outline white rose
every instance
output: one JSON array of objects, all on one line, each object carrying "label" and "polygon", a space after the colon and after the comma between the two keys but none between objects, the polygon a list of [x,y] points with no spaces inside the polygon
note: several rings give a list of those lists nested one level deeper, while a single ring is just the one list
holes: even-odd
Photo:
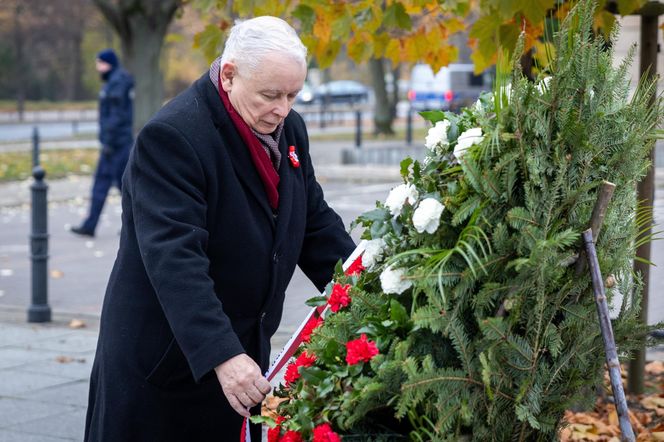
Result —
[{"label": "white rose", "polygon": [[370,269],[376,265],[383,255],[386,244],[384,240],[379,238],[380,239],[376,239],[367,241],[364,251],[362,255],[362,264],[366,269]]},{"label": "white rose", "polygon": [[458,138],[456,145],[454,149],[454,155],[458,160],[463,156],[468,148],[473,145],[480,143],[483,139],[482,129],[478,127],[464,131]]},{"label": "white rose", "polygon": [[435,199],[433,198],[427,198],[420,202],[420,203],[413,215],[412,221],[417,232],[422,233],[425,231],[430,234],[433,234],[439,226],[440,218],[445,206]]},{"label": "white rose", "polygon": [[446,120],[438,121],[433,127],[429,129],[428,133],[425,139],[425,146],[433,152],[438,152],[444,147],[449,145],[448,136],[448,130],[450,126],[450,122]]},{"label": "white rose", "polygon": [[406,199],[412,205],[416,202],[419,195],[415,187],[411,184],[401,184],[390,191],[385,203],[393,216],[397,216],[400,214]]},{"label": "white rose", "polygon": [[389,294],[400,294],[412,286],[412,281],[405,279],[405,270],[401,268],[394,269],[392,266],[388,266],[380,275],[381,286],[384,293]]}]

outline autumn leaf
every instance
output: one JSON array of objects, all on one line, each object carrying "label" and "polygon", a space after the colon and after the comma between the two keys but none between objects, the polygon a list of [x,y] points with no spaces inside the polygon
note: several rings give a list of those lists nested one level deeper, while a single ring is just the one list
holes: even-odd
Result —
[{"label": "autumn leaf", "polygon": [[664,362],[660,361],[654,361],[647,364],[646,363],[645,369],[646,373],[653,375],[659,375],[664,374]]},{"label": "autumn leaf", "polygon": [[546,17],[549,10],[554,7],[555,0],[522,0],[522,10],[527,20],[532,24],[536,24],[544,20],[544,17]]},{"label": "autumn leaf", "polygon": [[412,22],[411,17],[407,14],[403,4],[399,2],[395,2],[389,6],[385,11],[383,19],[383,25],[390,28],[398,28],[407,30],[412,28]]},{"label": "autumn leaf", "polygon": [[647,0],[618,0],[618,13],[624,16],[632,13],[641,8],[645,4]]},{"label": "autumn leaf", "polygon": [[82,328],[86,327],[86,323],[84,321],[77,319],[72,319],[69,324],[69,328],[75,329]]}]

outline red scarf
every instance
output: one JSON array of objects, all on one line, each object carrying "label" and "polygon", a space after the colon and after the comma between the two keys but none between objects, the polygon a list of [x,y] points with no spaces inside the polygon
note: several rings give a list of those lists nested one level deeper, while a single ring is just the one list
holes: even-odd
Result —
[{"label": "red scarf", "polygon": [[231,105],[228,95],[223,89],[219,78],[218,88],[221,99],[234,125],[248,149],[255,167],[262,181],[269,203],[273,210],[277,210],[279,201],[278,186],[280,179],[278,173],[276,172],[269,156],[258,139],[251,130],[248,125]]}]

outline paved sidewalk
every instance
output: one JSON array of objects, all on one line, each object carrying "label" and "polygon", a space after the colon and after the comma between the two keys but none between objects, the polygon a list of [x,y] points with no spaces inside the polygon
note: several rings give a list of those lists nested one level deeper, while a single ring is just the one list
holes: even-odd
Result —
[{"label": "paved sidewalk", "polygon": [[89,378],[97,337],[97,324],[95,318],[84,318],[87,327],[75,329],[67,327],[70,318],[55,314],[53,323],[46,325],[34,325],[25,323],[24,311],[1,310],[0,315],[0,442],[36,442],[81,441],[83,437]]}]

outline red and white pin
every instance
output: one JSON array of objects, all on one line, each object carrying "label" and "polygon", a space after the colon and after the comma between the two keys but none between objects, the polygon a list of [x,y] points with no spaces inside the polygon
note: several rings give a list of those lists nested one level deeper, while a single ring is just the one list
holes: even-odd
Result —
[{"label": "red and white pin", "polygon": [[297,168],[300,167],[300,164],[298,156],[295,149],[295,146],[291,145],[290,147],[289,145],[289,151],[288,156],[291,163],[293,167]]}]

